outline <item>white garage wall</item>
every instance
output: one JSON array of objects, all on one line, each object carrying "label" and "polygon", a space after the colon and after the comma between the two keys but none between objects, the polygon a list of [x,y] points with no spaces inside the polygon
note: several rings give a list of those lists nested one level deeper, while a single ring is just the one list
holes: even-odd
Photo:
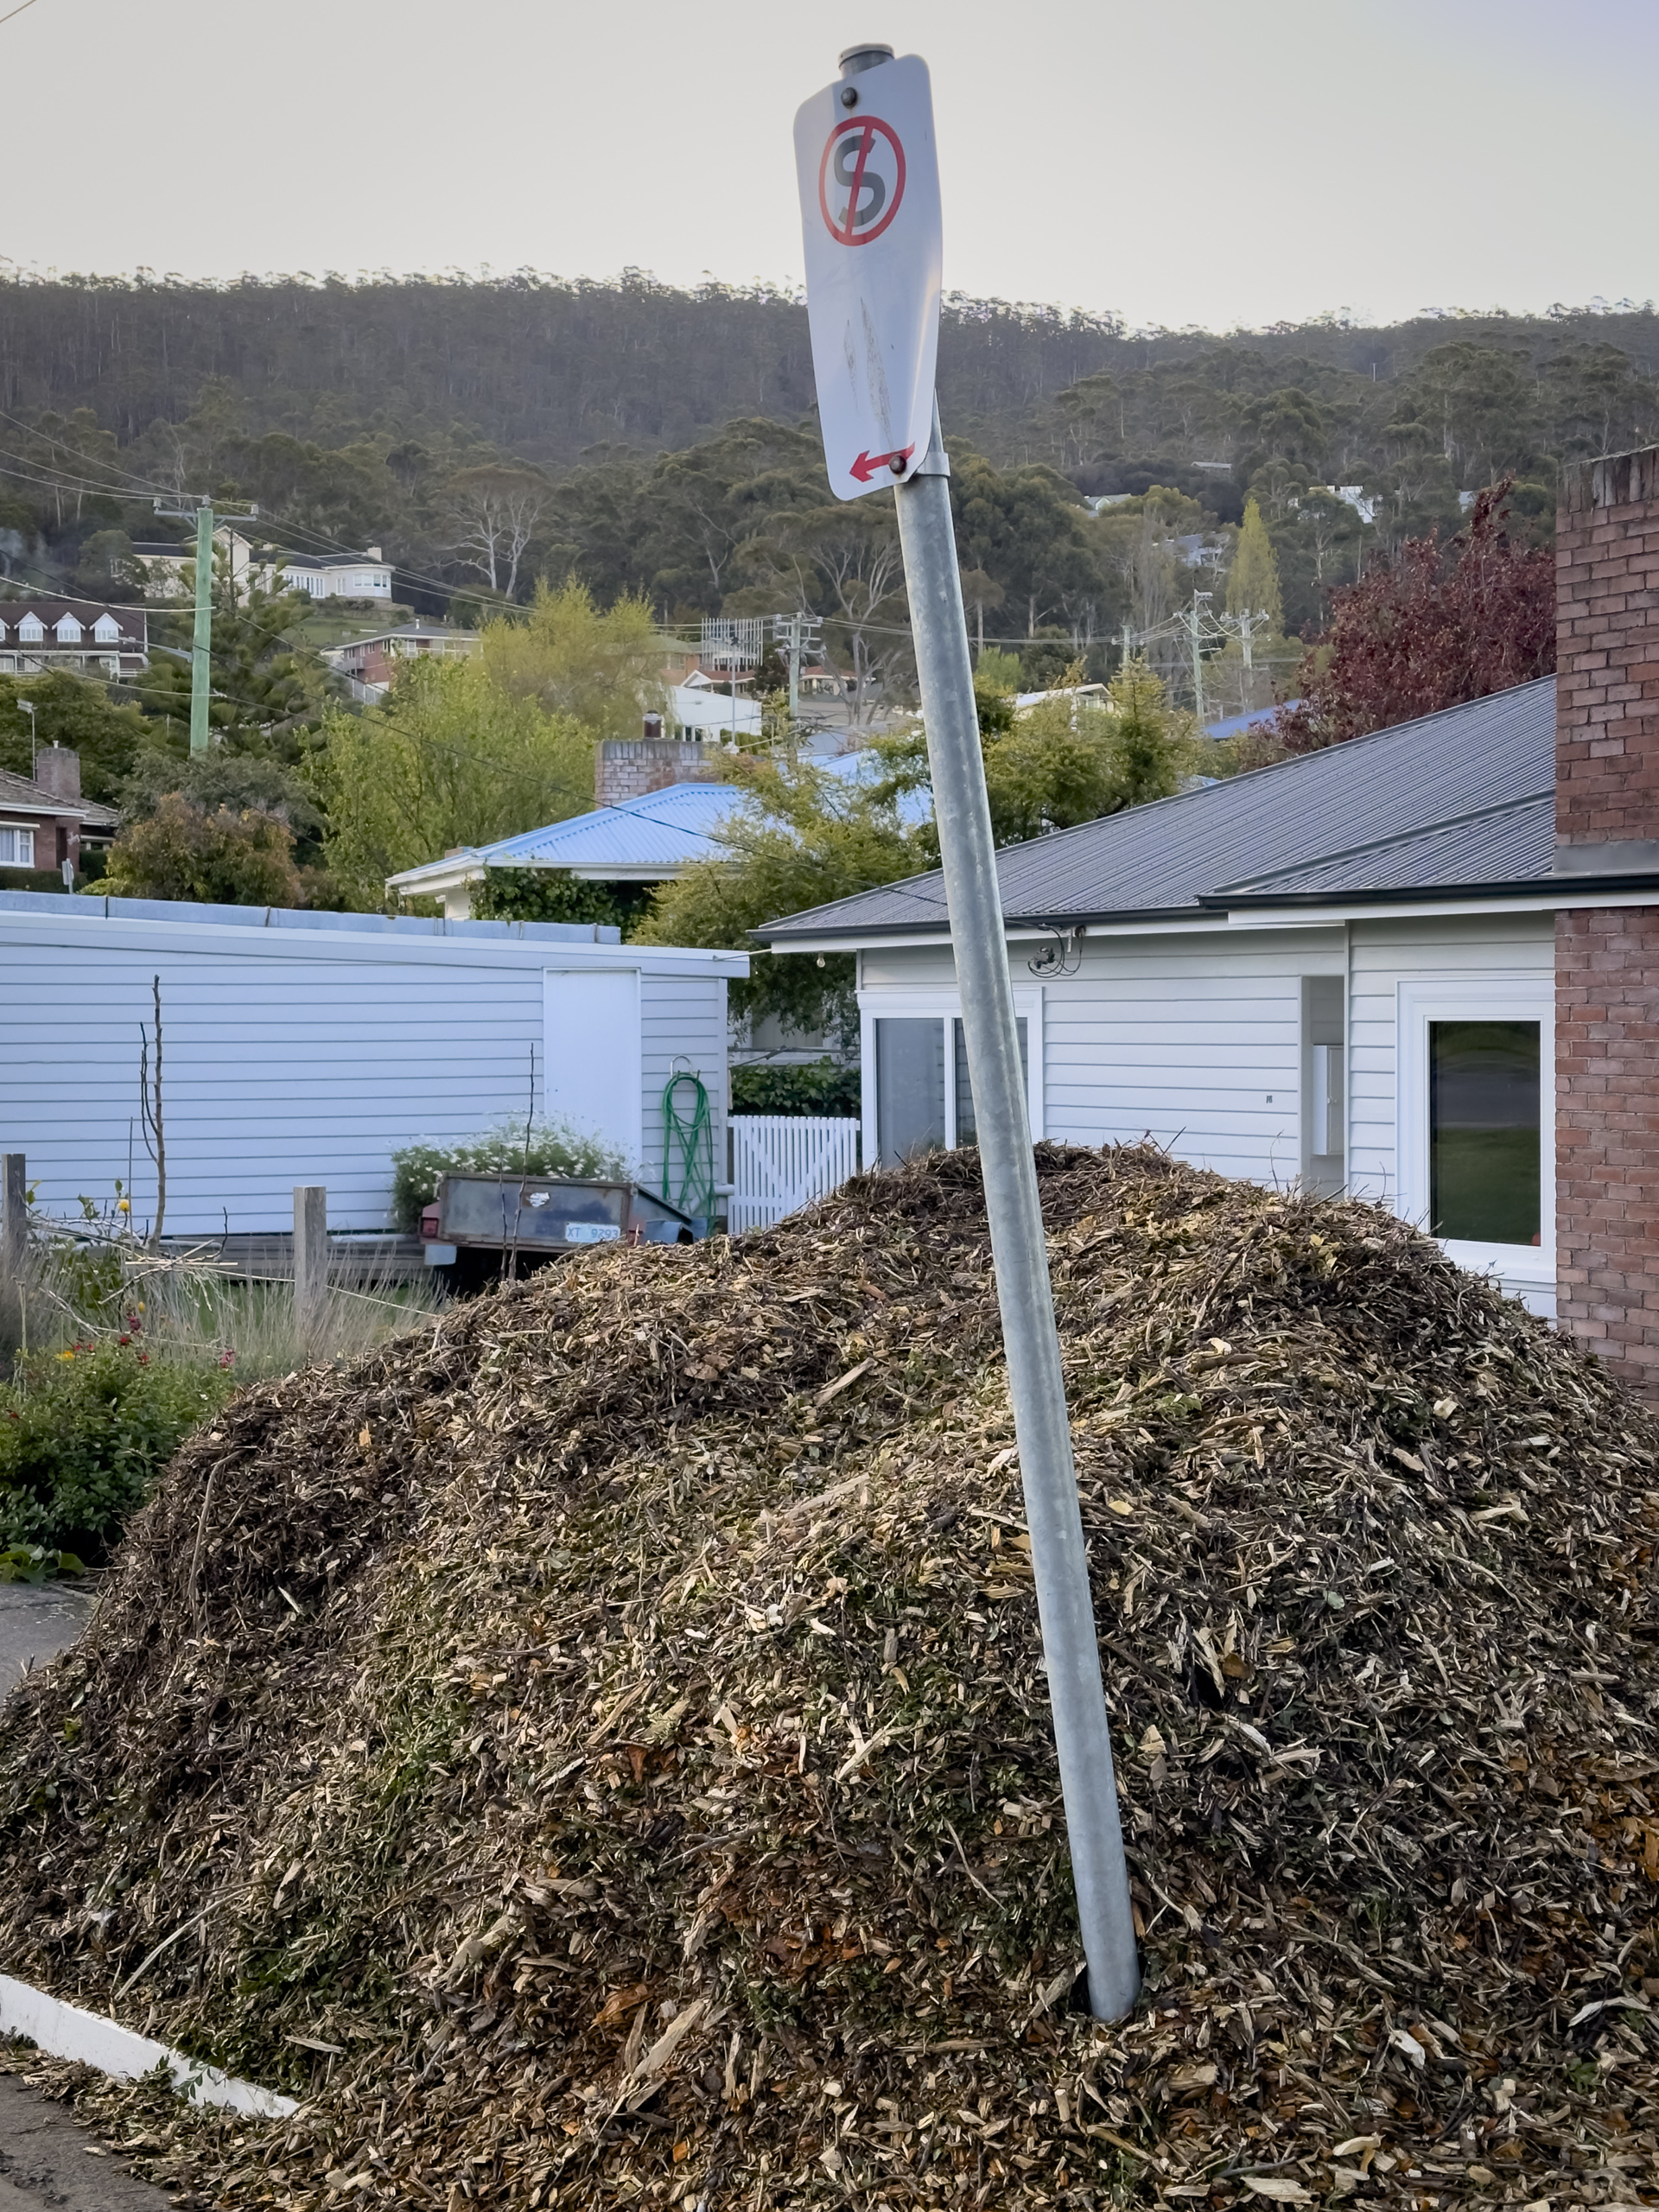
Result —
[{"label": "white garage wall", "polygon": [[162,976],[169,1230],[194,1236],[291,1226],[294,1184],[326,1183],[334,1230],[387,1227],[391,1151],[417,1140],[456,1141],[527,1109],[534,1050],[537,1112],[544,1102],[543,970],[554,960],[639,969],[647,1039],[639,1062],[644,1168],[661,1178],[664,1049],[695,1046],[715,1110],[723,1113],[725,977],[747,971],[745,957],[671,950],[631,952],[541,928],[499,934],[499,925],[450,925],[442,935],[378,931],[351,917],[328,918],[321,929],[264,927],[259,909],[226,923],[223,911],[145,906],[146,918],[126,918],[119,903],[10,894],[0,900],[0,1148],[25,1153],[41,1205],[72,1215],[82,1192],[104,1204],[130,1169],[139,1224],[153,1215],[156,1182],[137,1121],[140,1024],[151,1022],[151,976]]}]

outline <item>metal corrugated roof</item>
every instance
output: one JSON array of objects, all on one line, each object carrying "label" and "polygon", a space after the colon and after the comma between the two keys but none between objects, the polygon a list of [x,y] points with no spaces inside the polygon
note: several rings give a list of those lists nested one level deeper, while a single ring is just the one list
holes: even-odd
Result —
[{"label": "metal corrugated roof", "polygon": [[[453,880],[462,862],[475,875],[479,867],[537,866],[558,869],[659,868],[669,875],[697,861],[726,856],[715,833],[741,810],[747,798],[743,786],[697,781],[681,783],[402,872],[387,880],[407,893],[417,893],[432,878]],[[821,772],[852,782],[877,778],[881,771],[874,755],[867,750],[811,763]],[[906,826],[914,826],[931,816],[931,793],[923,791],[901,797],[896,811]]]},{"label": "metal corrugated roof", "polygon": [[[1312,867],[1337,855],[1412,840],[1446,824],[1554,792],[1554,679],[1546,678],[1399,727],[1001,851],[996,859],[1002,906],[1007,920],[1062,923],[1161,912],[1197,917],[1221,887],[1274,872]],[[781,918],[754,933],[781,946],[793,938],[873,938],[946,925],[943,877],[936,872]],[[1548,861],[1521,874],[1548,874]]]},{"label": "metal corrugated roof", "polygon": [[715,857],[720,850],[711,834],[741,806],[743,793],[733,785],[688,781],[480,848],[477,855],[491,867],[540,866],[563,868],[611,865],[681,868],[695,861]]},{"label": "metal corrugated roof", "polygon": [[1554,798],[1552,791],[1401,838],[1388,840],[1317,859],[1301,866],[1220,887],[1217,894],[1231,904],[1318,893],[1355,894],[1375,891],[1460,888],[1520,882],[1551,874],[1555,850]]}]

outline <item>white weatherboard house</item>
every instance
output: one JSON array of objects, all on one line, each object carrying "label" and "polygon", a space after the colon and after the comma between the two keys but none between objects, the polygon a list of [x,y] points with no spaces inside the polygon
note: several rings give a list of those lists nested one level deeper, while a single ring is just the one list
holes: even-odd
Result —
[{"label": "white weatherboard house", "polygon": [[[1149,1136],[1180,1157],[1231,1176],[1370,1197],[1435,1229],[1450,1253],[1550,1314],[1555,1300],[1553,1093],[1556,910],[1656,896],[1554,875],[1555,685],[1548,679],[1347,744],[1002,851],[997,860],[1017,1012],[1026,1046],[1033,1135],[1094,1146]],[[862,1034],[864,1157],[890,1165],[917,1148],[971,1141],[972,1110],[942,878],[931,874],[785,918],[759,933],[776,952],[855,952]]]},{"label": "white weatherboard house", "polygon": [[81,1192],[108,1204],[117,1177],[132,1186],[137,1224],[153,1218],[156,1183],[139,1124],[141,1028],[153,1026],[153,978],[160,977],[168,1234],[265,1233],[290,1228],[296,1184],[326,1185],[332,1230],[383,1230],[391,1224],[391,1153],[410,1142],[461,1141],[508,1117],[561,1116],[604,1135],[659,1189],[664,1165],[663,1087],[677,1070],[698,1074],[709,1091],[716,1162],[725,1158],[728,980],[748,972],[744,954],[620,945],[615,931],[592,925],[461,922],[0,892],[0,1011],[8,1047],[0,1063],[0,1150],[23,1153],[43,1211],[74,1217]]}]

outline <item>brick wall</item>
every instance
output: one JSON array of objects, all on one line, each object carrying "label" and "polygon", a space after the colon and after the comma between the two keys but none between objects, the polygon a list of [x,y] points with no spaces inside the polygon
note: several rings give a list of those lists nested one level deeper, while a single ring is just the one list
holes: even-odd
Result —
[{"label": "brick wall", "polygon": [[645,739],[601,741],[595,753],[595,796],[598,805],[613,805],[682,782],[715,781],[721,749],[717,744]]},{"label": "brick wall", "polygon": [[1557,541],[1557,833],[1566,862],[1602,872],[1630,855],[1574,854],[1570,848],[1659,841],[1659,448],[1578,465],[1564,473]]},{"label": "brick wall", "polygon": [[1562,911],[1556,922],[1556,1112],[1558,1313],[1560,1323],[1615,1364],[1646,1395],[1659,1399],[1659,906]]},{"label": "brick wall", "polygon": [[[1605,906],[1560,910],[1556,921],[1556,1099],[1558,1309],[1560,1321],[1650,1397],[1659,1399],[1659,907]],[[1659,871],[1659,448],[1588,462],[1565,473],[1558,526],[1557,875],[1621,876]]]}]

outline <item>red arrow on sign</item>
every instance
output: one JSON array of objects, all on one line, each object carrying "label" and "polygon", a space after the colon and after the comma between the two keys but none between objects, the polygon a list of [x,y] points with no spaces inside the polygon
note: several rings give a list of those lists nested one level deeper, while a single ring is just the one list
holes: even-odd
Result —
[{"label": "red arrow on sign", "polygon": [[914,443],[900,450],[873,455],[862,450],[850,467],[849,473],[860,483],[868,483],[878,470],[887,468],[894,462],[906,463],[915,450]]}]

